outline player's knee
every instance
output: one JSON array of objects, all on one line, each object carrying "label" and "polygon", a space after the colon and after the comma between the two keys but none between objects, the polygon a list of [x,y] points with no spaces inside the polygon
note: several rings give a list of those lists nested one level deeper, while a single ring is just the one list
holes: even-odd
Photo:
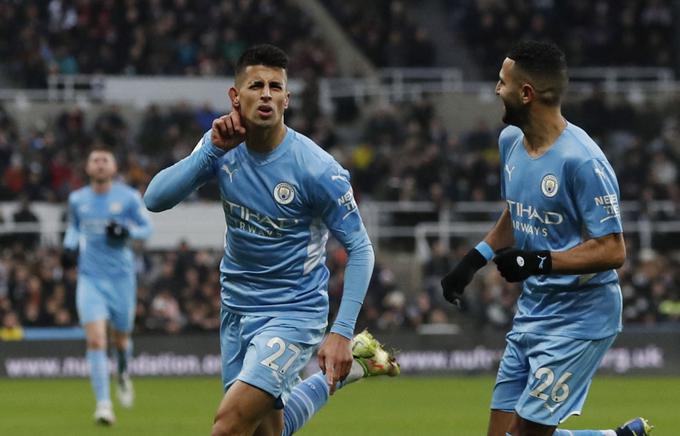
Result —
[{"label": "player's knee", "polygon": [[91,350],[102,350],[106,348],[106,338],[102,337],[92,337],[87,339],[87,348]]}]

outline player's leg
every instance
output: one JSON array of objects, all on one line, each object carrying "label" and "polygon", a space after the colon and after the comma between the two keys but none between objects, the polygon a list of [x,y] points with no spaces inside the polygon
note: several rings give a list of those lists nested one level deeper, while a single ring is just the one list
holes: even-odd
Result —
[{"label": "player's leg", "polygon": [[527,420],[523,418],[516,413],[514,413],[506,434],[520,436],[549,436],[553,435],[556,428],[554,425],[546,425]]},{"label": "player's leg", "polygon": [[77,309],[80,322],[85,331],[86,339],[86,356],[89,366],[91,386],[94,392],[97,404],[94,417],[98,423],[110,425],[115,422],[110,396],[108,361],[106,351],[106,324],[109,315],[104,297],[91,278],[80,275],[78,281],[76,296]]},{"label": "player's leg", "polygon": [[569,416],[580,414],[590,386],[592,378],[606,352],[614,341],[615,336],[597,340],[579,340],[563,337],[526,334],[526,353],[529,358],[532,371],[526,386],[515,407],[517,416],[509,429],[512,435],[573,434],[579,436],[604,435],[603,431],[588,430],[570,431],[554,430],[557,425],[565,421]]},{"label": "player's leg", "polygon": [[[283,436],[289,436],[298,430],[316,413],[325,405],[329,397],[329,388],[324,375],[319,371],[296,385],[286,403],[284,410],[284,419],[285,425]],[[383,375],[396,376],[400,374],[400,368],[393,355],[387,352],[379,342],[366,330],[354,337],[352,341],[352,350],[354,358],[350,372],[346,379],[338,384],[339,389],[363,378]]]},{"label": "player's leg", "polygon": [[109,282],[110,289],[108,294],[109,308],[113,330],[112,338],[117,360],[116,393],[121,406],[128,408],[132,407],[134,403],[134,390],[128,367],[132,354],[133,346],[131,335],[134,324],[136,297],[136,281],[133,274],[125,278],[120,278],[115,283]]},{"label": "player's leg", "polygon": [[619,427],[613,430],[570,430],[556,429],[552,436],[648,436],[651,432],[653,428],[645,418],[638,417],[623,424]]},{"label": "player's leg", "polygon": [[526,386],[530,370],[529,362],[524,351],[526,345],[523,333],[510,332],[506,337],[506,347],[500,363],[492,396],[490,417],[487,432],[487,436],[506,436],[513,422],[515,415],[515,406]]},{"label": "player's leg", "polygon": [[128,368],[128,364],[132,355],[132,342],[129,333],[114,330],[112,337],[116,352],[117,361],[116,390],[118,399],[121,405],[126,408],[131,408],[134,404],[134,389]]},{"label": "player's leg", "polygon": [[515,413],[513,412],[498,410],[491,410],[488,427],[487,434],[489,436],[505,436],[508,432],[511,427]]},{"label": "player's leg", "polygon": [[[213,428],[213,435],[250,434],[279,436],[283,428],[283,418],[281,410],[293,387],[299,379],[298,374],[311,357],[312,353],[323,337],[326,322],[322,322],[317,326],[301,325],[300,320],[239,315],[223,310],[221,326],[221,345],[223,365],[223,381],[226,394],[218,410]],[[248,400],[243,402],[243,395],[248,395]]]},{"label": "player's leg", "polygon": [[[275,410],[276,397],[258,388],[237,380],[228,390],[218,408],[212,429],[211,436],[248,436],[257,434],[259,436],[277,436],[281,434],[283,427],[283,419],[281,410]],[[263,427],[256,433],[261,425]]]}]

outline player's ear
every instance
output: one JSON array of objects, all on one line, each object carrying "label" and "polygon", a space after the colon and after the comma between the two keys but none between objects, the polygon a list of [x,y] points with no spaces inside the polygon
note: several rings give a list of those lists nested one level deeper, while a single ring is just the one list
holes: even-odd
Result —
[{"label": "player's ear", "polygon": [[530,102],[533,101],[535,94],[535,90],[532,85],[528,83],[524,83],[521,88],[520,93],[521,93],[520,97],[523,104],[524,103],[525,104]]},{"label": "player's ear", "polygon": [[228,94],[231,101],[232,107],[237,108],[241,107],[240,106],[238,91],[235,87],[231,87],[228,91]]},{"label": "player's ear", "polygon": [[286,96],[284,102],[284,109],[287,109],[289,105],[290,93],[291,92],[286,92]]}]

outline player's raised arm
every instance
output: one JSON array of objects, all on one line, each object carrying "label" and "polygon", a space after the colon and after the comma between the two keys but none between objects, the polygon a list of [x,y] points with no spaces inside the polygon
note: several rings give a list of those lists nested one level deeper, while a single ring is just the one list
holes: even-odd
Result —
[{"label": "player's raised arm", "polygon": [[441,283],[445,299],[455,305],[460,305],[460,300],[463,294],[465,288],[472,280],[475,273],[484,266],[494,256],[494,252],[504,247],[510,246],[514,244],[514,238],[510,213],[506,207],[495,225],[485,238],[466,254],[456,266],[442,279]]},{"label": "player's raised arm", "polygon": [[205,134],[194,150],[191,155],[158,173],[151,181],[144,196],[144,202],[149,210],[153,212],[160,212],[172,208],[214,176],[214,163],[229,150],[239,145],[245,139],[245,128],[241,125],[239,113],[234,111],[213,121],[212,129]]}]

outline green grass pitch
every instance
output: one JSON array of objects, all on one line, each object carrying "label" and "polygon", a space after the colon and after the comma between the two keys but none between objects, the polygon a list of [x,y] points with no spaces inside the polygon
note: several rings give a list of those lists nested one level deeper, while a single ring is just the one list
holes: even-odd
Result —
[{"label": "green grass pitch", "polygon": [[[25,436],[47,435],[51,436],[128,435],[150,436],[159,435],[209,435],[214,412],[221,397],[219,380],[210,378],[148,378],[136,380],[137,401],[134,410],[122,410],[116,406],[118,422],[113,428],[96,427],[91,420],[94,404],[87,380],[0,380],[0,435]],[[319,435],[388,436],[454,435],[467,436],[485,435],[488,407],[493,378],[482,377],[374,379],[351,385],[337,393],[320,413],[297,434],[304,436]],[[582,417],[572,417],[564,427],[572,429],[607,428],[639,415],[647,417],[656,427],[654,436],[678,435],[678,405],[680,401],[680,377],[596,377]]]}]

